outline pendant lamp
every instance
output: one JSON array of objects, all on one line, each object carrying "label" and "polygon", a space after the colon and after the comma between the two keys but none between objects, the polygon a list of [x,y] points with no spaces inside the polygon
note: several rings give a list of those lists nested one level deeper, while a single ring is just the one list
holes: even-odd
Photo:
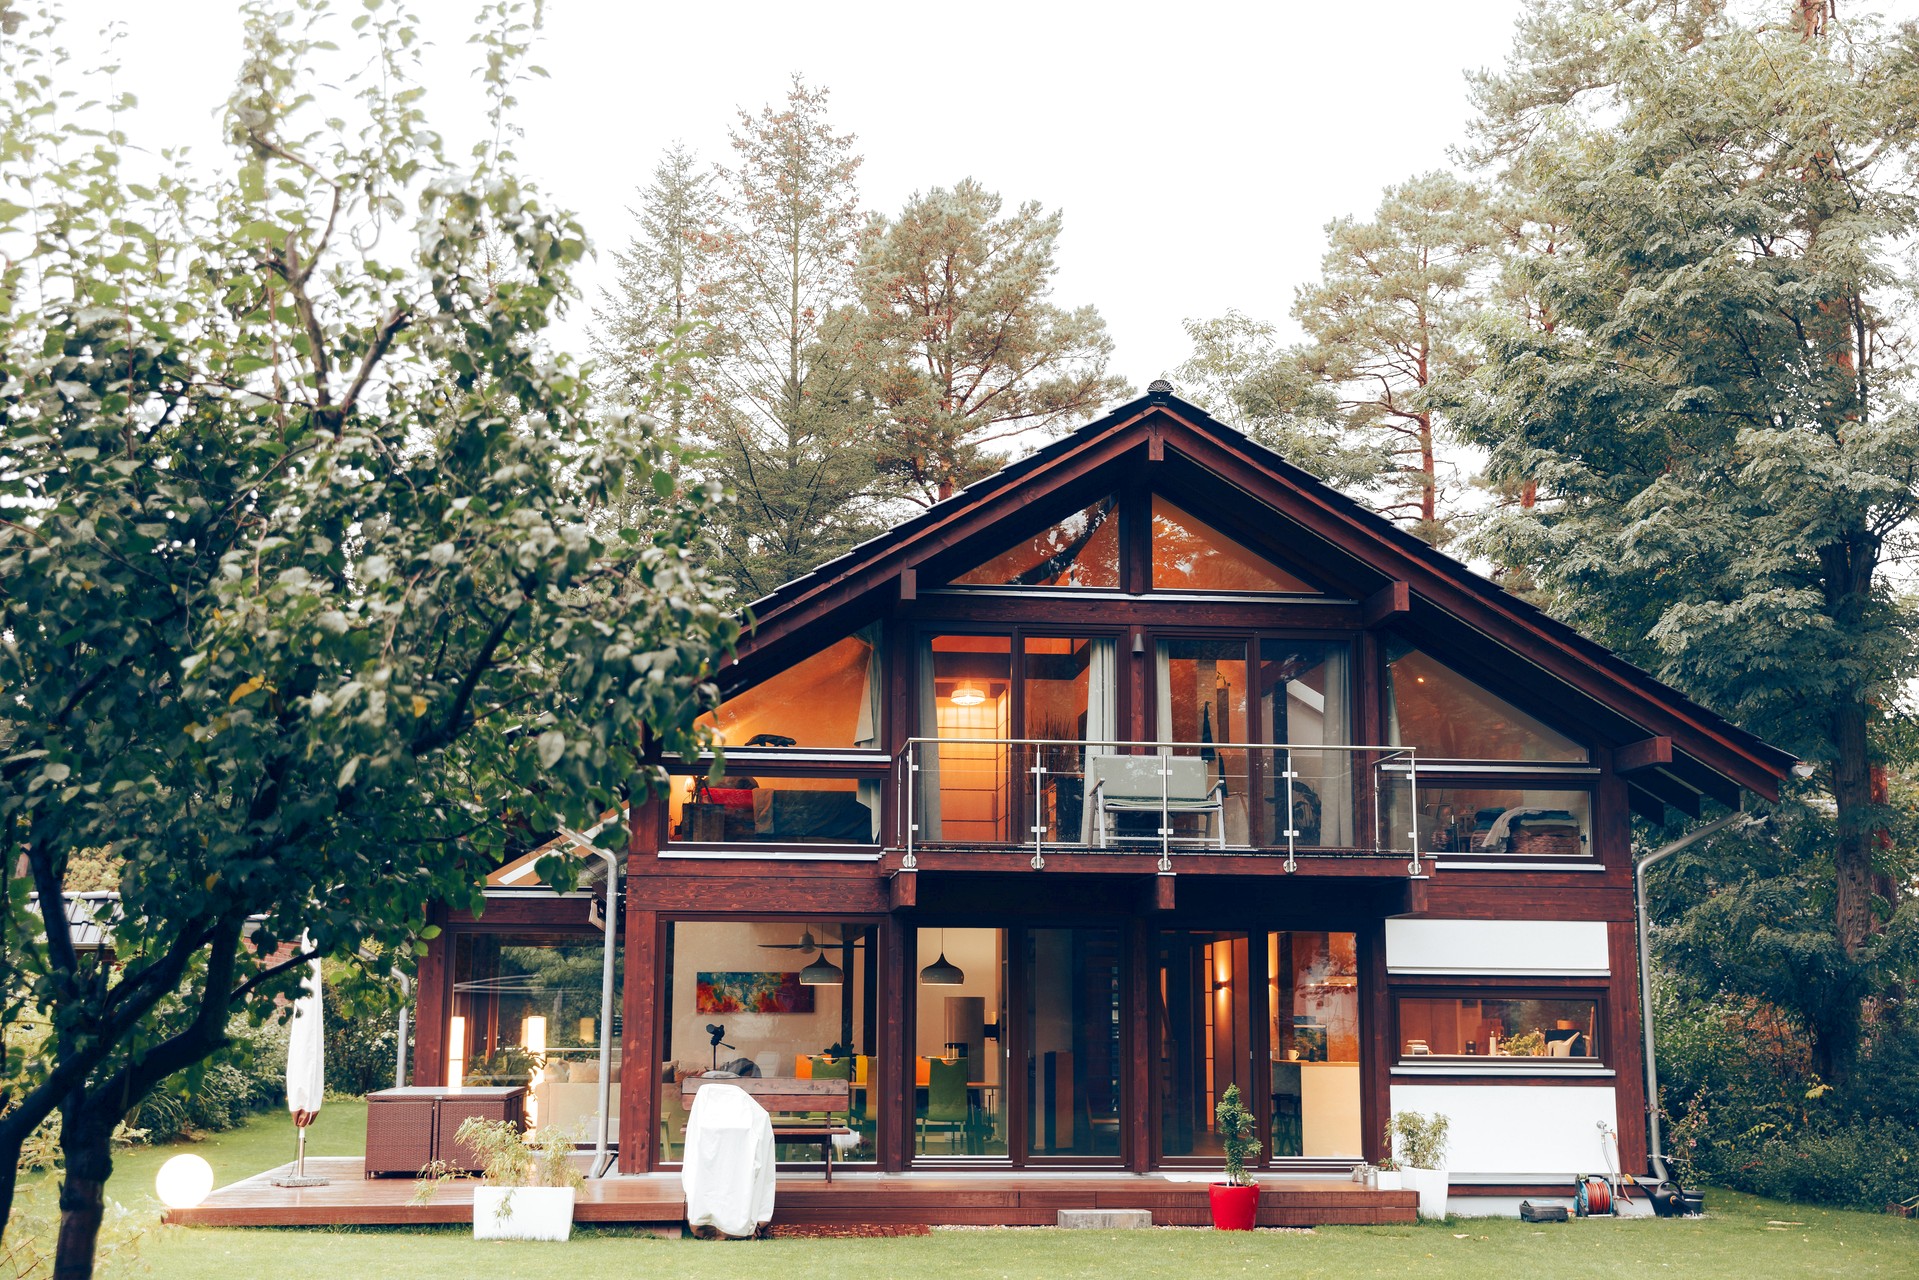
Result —
[{"label": "pendant lamp", "polygon": [[840,985],[844,978],[844,970],[830,961],[822,950],[812,962],[800,970],[798,976],[799,982],[804,985],[817,986]]},{"label": "pendant lamp", "polygon": [[957,986],[963,984],[965,980],[963,971],[948,961],[943,953],[944,933],[942,928],[940,956],[936,961],[921,970],[920,979],[924,985],[934,985]]}]

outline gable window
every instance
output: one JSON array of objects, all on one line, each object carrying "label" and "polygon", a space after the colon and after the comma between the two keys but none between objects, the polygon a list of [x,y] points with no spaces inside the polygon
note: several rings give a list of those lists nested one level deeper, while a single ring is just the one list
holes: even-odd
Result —
[{"label": "gable window", "polygon": [[1118,500],[1110,496],[1020,542],[972,570],[953,579],[955,585],[1118,589],[1121,583]]},{"label": "gable window", "polygon": [[1316,589],[1157,494],[1152,499],[1152,586],[1155,590],[1319,594]]},{"label": "gable window", "polygon": [[1586,762],[1589,750],[1415,648],[1399,646],[1388,650],[1388,745],[1415,747],[1425,759],[1556,762]]}]

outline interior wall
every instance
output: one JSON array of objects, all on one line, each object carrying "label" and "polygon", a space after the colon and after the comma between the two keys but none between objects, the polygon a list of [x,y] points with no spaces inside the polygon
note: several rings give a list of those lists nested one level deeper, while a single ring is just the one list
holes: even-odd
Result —
[{"label": "interior wall", "polygon": [[[672,1059],[700,1070],[710,1068],[713,1059],[706,1024],[724,1024],[730,1050],[720,1049],[721,1064],[737,1056],[755,1059],[764,1075],[794,1076],[798,1055],[822,1053],[842,1037],[841,986],[810,986],[816,1004],[813,1013],[700,1013],[697,1008],[697,973],[702,972],[796,972],[815,959],[812,951],[766,949],[758,944],[798,942],[806,923],[794,922],[675,922],[671,1003],[668,1015]],[[863,993],[863,948],[855,948],[851,987],[856,1040],[861,1032],[859,1012]],[[830,945],[826,954],[836,965],[844,965],[843,949]],[[824,927],[837,936],[841,930],[831,922],[815,923],[815,936]],[[870,1053],[871,1045],[857,1046]]]}]

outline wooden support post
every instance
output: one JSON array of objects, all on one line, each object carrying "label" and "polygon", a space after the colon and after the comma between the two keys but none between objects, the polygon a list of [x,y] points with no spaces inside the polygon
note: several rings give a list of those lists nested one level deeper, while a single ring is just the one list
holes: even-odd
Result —
[{"label": "wooden support post", "polygon": [[911,909],[916,905],[917,895],[917,871],[896,870],[889,875],[887,884],[889,909],[896,911]]},{"label": "wooden support post", "polygon": [[623,1173],[651,1172],[661,1161],[658,1140],[661,1047],[658,993],[663,975],[659,971],[661,923],[657,912],[627,908],[625,926],[625,973],[622,1010],[622,1078],[619,1091],[620,1125],[618,1169]]},{"label": "wooden support post", "polygon": [[1151,878],[1148,896],[1148,910],[1158,912],[1167,912],[1175,909],[1177,875],[1170,873],[1160,873]]},{"label": "wooden support post", "polygon": [[886,955],[882,971],[882,1008],[874,1070],[878,1075],[877,1087],[869,1081],[869,1105],[874,1107],[879,1136],[878,1160],[882,1172],[895,1173],[905,1170],[911,1148],[913,1131],[911,1108],[915,1047],[911,1033],[913,1010],[911,1000],[916,973],[916,948],[911,945],[913,926],[911,921],[895,916],[879,922],[878,943]]},{"label": "wooden support post", "polygon": [[[1123,1070],[1122,1089],[1123,1115],[1146,1119],[1154,1114],[1151,1069],[1154,1033],[1150,1018],[1153,979],[1150,930],[1145,918],[1135,918],[1124,935],[1125,979],[1121,989],[1129,1017],[1122,1022],[1129,1027]],[[1157,1126],[1149,1121],[1128,1125],[1121,1142],[1131,1144],[1126,1151],[1126,1166],[1135,1174],[1146,1174],[1154,1163]]]},{"label": "wooden support post", "polygon": [[450,955],[454,939],[445,930],[446,910],[439,908],[429,913],[429,921],[442,927],[442,933],[432,942],[417,968],[414,991],[415,1002],[412,1017],[414,1041],[411,1068],[413,1084],[424,1086],[439,1086],[445,1083],[445,1039],[450,1013]]}]

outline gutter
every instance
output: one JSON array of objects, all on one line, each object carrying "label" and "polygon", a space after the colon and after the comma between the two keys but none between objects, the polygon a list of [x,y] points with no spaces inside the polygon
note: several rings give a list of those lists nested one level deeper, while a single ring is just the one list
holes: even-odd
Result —
[{"label": "gutter", "polygon": [[1716,819],[1657,849],[1636,862],[1634,871],[1638,953],[1640,975],[1647,1114],[1649,1122],[1649,1158],[1651,1167],[1661,1182],[1669,1183],[1673,1181],[1665,1159],[1660,1128],[1660,1115],[1651,985],[1646,884],[1646,872],[1655,864],[1730,827],[1755,823],[1754,815],[1741,810]]}]

